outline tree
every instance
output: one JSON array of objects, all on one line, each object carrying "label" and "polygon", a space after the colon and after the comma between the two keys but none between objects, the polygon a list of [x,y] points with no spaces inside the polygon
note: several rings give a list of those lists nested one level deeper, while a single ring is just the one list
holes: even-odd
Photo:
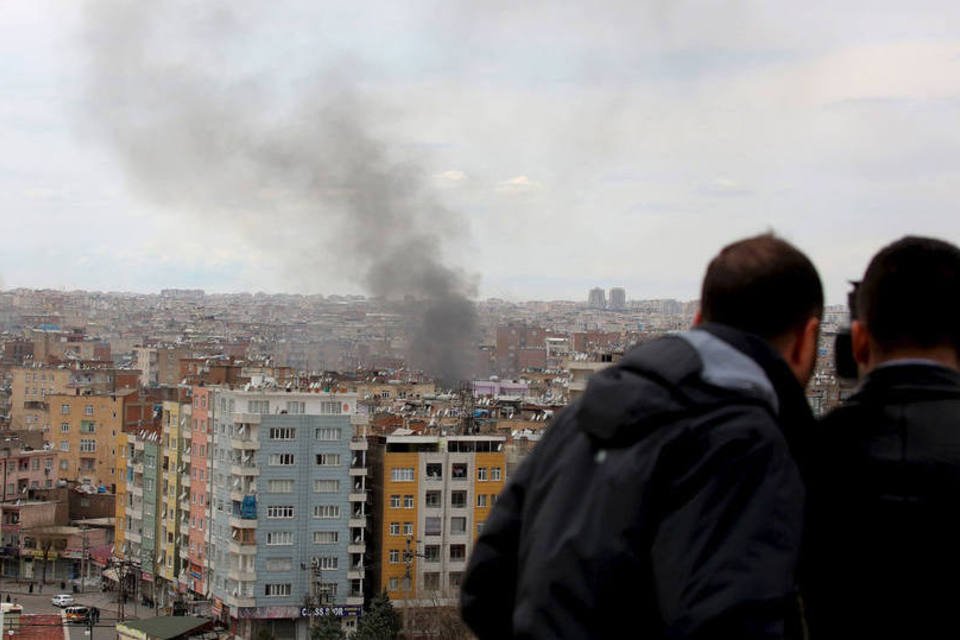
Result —
[{"label": "tree", "polygon": [[328,614],[314,618],[314,625],[311,631],[311,640],[346,640],[346,635],[342,627],[341,620],[338,616]]},{"label": "tree", "polygon": [[397,640],[401,627],[400,618],[385,591],[371,599],[365,611],[358,622],[356,633],[352,640]]}]

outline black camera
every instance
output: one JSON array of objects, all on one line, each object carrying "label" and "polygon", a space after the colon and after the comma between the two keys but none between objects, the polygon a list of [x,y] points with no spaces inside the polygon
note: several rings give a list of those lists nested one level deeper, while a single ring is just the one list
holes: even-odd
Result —
[{"label": "black camera", "polygon": [[851,290],[848,295],[849,323],[839,329],[835,337],[834,351],[836,372],[839,378],[856,379],[858,375],[858,367],[853,355],[851,332],[851,327],[852,322],[859,319],[857,304],[857,298],[860,281],[851,281]]}]

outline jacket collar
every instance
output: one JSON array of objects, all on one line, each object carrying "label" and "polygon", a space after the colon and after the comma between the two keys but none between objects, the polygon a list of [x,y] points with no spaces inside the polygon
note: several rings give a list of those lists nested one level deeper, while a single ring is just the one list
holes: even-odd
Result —
[{"label": "jacket collar", "polygon": [[815,421],[803,387],[798,381],[784,359],[762,337],[721,324],[708,322],[701,324],[698,328],[722,340],[750,358],[760,366],[772,384],[777,396],[779,408],[779,425],[795,457],[801,455],[801,443],[810,433]]}]

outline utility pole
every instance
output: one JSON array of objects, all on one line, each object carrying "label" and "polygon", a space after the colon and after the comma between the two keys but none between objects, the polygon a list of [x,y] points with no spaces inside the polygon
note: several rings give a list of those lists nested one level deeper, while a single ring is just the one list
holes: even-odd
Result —
[{"label": "utility pole", "polygon": [[84,593],[85,584],[87,569],[87,536],[86,538],[87,530],[86,525],[81,525],[82,550],[81,553],[80,586],[80,593]]}]

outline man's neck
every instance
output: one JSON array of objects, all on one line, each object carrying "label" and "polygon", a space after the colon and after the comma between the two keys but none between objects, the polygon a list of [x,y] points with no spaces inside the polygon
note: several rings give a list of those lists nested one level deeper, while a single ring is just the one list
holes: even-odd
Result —
[{"label": "man's neck", "polygon": [[934,364],[960,371],[960,363],[956,349],[948,346],[938,346],[929,348],[902,348],[887,350],[877,348],[872,350],[871,355],[870,370],[880,367],[902,363],[919,363]]}]

